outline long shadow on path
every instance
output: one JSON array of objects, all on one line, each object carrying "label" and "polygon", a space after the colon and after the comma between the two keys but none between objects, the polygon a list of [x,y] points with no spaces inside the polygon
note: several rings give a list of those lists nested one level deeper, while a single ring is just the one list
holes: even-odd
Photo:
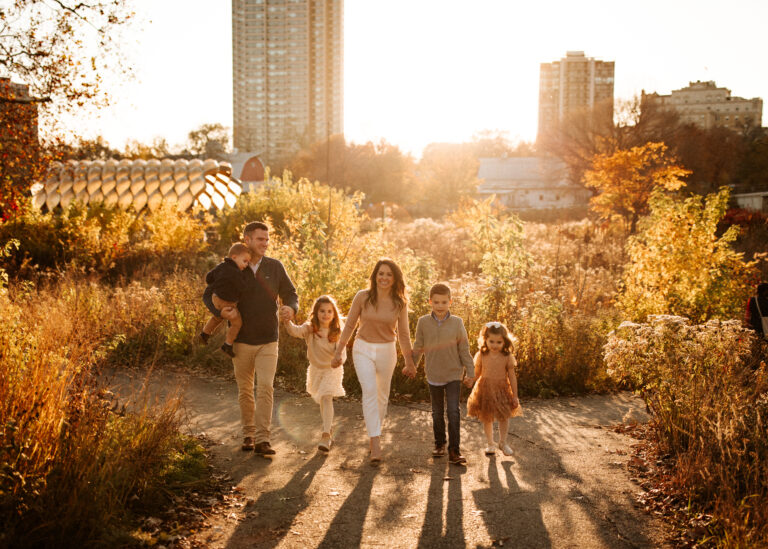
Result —
[{"label": "long shadow on path", "polygon": [[473,492],[476,506],[481,513],[492,542],[505,546],[547,549],[553,547],[535,494],[526,493],[520,487],[512,471],[513,462],[509,460],[500,461],[500,465],[504,472],[505,480],[503,485],[499,474],[499,459],[492,455],[487,461],[488,487]]},{"label": "long shadow on path", "polygon": [[378,472],[376,468],[363,471],[354,488],[340,508],[329,526],[323,539],[318,546],[318,549],[327,549],[345,547],[358,547],[362,544],[363,530],[370,504],[373,485]]},{"label": "long shadow on path", "polygon": [[262,493],[251,509],[259,514],[254,518],[247,519],[240,524],[229,541],[227,547],[252,547],[269,548],[277,546],[289,531],[294,520],[311,502],[307,492],[317,472],[322,466],[326,459],[322,454],[318,453],[306,462],[291,478],[282,488]]},{"label": "long shadow on path", "polygon": [[[446,460],[442,459],[435,462],[432,469],[428,490],[425,515],[418,543],[418,548],[448,548],[463,547],[465,544],[462,476],[467,472],[465,467],[447,465]],[[448,486],[447,503],[444,524],[443,517],[443,511],[444,489],[446,482]]]}]

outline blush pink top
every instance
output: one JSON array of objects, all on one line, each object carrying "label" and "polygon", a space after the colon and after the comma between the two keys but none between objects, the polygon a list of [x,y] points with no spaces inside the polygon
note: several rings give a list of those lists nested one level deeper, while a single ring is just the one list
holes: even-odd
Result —
[{"label": "blush pink top", "polygon": [[399,339],[402,353],[411,353],[411,345],[407,306],[399,310],[392,304],[379,303],[374,308],[368,301],[368,290],[362,290],[355,295],[347,318],[345,328],[341,339],[346,342],[359,320],[359,327],[356,337],[370,343],[389,343]]}]

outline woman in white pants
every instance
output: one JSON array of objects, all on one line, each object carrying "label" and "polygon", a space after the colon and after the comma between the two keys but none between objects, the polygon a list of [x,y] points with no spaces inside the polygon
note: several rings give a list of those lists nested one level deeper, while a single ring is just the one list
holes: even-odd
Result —
[{"label": "woman in white pants", "polygon": [[411,354],[412,350],[408,320],[407,301],[402,271],[391,259],[381,259],[376,264],[370,277],[370,289],[358,291],[354,298],[331,365],[342,364],[342,352],[359,322],[359,326],[353,347],[353,361],[362,390],[363,415],[370,440],[370,463],[376,466],[381,460],[381,444],[380,440],[382,424],[386,414],[391,381],[397,360],[395,339],[399,339],[401,351],[405,359],[404,375],[414,378],[416,371]]}]

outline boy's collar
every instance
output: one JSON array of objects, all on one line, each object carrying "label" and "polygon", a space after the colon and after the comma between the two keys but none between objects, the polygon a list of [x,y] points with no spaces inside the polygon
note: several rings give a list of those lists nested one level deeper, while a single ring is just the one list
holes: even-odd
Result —
[{"label": "boy's collar", "polygon": [[434,311],[431,311],[430,316],[431,314],[432,318],[439,322],[443,322],[447,320],[451,315],[450,311],[449,309],[446,313],[445,317],[441,319],[438,318]]}]

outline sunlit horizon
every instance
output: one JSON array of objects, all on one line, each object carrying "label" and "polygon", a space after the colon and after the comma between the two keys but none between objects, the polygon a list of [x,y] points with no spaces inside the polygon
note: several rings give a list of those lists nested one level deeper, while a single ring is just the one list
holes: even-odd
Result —
[{"label": "sunlit horizon", "polygon": [[[758,67],[765,66],[761,24],[768,19],[768,4],[746,0],[726,6],[712,2],[645,2],[642,11],[596,0],[574,5],[568,2],[543,2],[535,6],[497,0],[480,1],[469,8],[465,2],[426,0],[414,3],[401,0],[379,3],[346,0],[344,24],[344,120],[345,138],[356,143],[385,140],[418,157],[428,143],[469,141],[478,131],[503,131],[512,142],[535,140],[538,115],[539,64],[563,58],[567,51],[583,51],[589,57],[616,62],[614,99],[627,100],[644,90],[666,94],[697,80],[712,80],[738,97],[768,99],[768,75]],[[188,132],[207,122],[232,126],[232,57],[231,2],[170,1],[135,0],[137,22],[134,26],[135,40],[125,46],[134,68],[135,80],[106,86],[114,102],[99,115],[73,121],[74,130],[89,139],[101,134],[113,147],[122,149],[130,139],[145,143],[164,137],[172,147],[184,143]]]}]

